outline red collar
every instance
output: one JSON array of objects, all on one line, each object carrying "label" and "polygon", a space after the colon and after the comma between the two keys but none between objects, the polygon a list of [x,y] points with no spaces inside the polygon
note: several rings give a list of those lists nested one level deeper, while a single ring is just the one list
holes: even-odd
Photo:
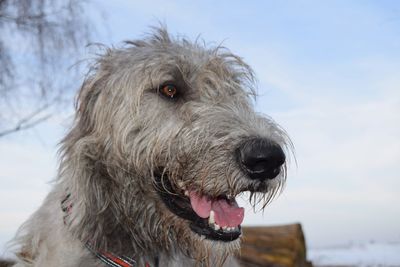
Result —
[{"label": "red collar", "polygon": [[[119,257],[111,253],[102,251],[96,251],[88,241],[86,244],[86,248],[91,252],[99,259],[107,265],[109,266],[116,267],[136,267],[136,261],[130,258],[125,256]],[[150,267],[150,266],[147,262],[145,266],[146,267]]]}]

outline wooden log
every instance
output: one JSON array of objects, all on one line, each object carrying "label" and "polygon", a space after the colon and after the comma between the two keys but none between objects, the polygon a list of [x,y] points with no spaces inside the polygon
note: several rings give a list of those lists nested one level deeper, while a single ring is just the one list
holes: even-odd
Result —
[{"label": "wooden log", "polygon": [[307,261],[306,254],[306,247],[304,235],[300,224],[291,224],[291,225],[264,227],[242,227],[243,234],[241,252],[238,257],[242,267],[253,267],[266,266],[277,267],[308,267],[312,266],[311,263]]},{"label": "wooden log", "polygon": [[0,267],[9,267],[13,265],[15,263],[9,260],[4,260],[0,259]]}]

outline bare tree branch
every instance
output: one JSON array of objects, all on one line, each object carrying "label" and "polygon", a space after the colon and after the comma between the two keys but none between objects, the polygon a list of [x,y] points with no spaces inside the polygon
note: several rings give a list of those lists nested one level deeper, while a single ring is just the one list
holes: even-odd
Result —
[{"label": "bare tree branch", "polygon": [[7,135],[23,130],[25,130],[31,128],[44,121],[51,117],[51,114],[40,115],[43,111],[47,109],[49,107],[43,107],[23,118],[19,121],[16,124],[13,128],[4,130],[0,132],[0,138]]},{"label": "bare tree branch", "polygon": [[83,9],[89,1],[69,0],[0,0],[0,138],[11,133],[32,127],[44,121],[48,116],[37,116],[45,110],[48,115],[52,113],[59,103],[71,99],[73,92],[72,88],[77,88],[77,77],[78,69],[74,72],[68,69],[72,65],[79,59],[86,44],[90,42],[90,37],[93,27]]}]

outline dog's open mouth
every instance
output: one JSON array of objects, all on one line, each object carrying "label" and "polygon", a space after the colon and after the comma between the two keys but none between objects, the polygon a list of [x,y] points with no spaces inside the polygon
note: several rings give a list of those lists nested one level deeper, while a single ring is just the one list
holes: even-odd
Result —
[{"label": "dog's open mouth", "polygon": [[235,240],[241,236],[241,226],[244,216],[244,208],[239,207],[235,199],[230,199],[224,195],[216,197],[210,197],[200,193],[195,190],[173,190],[173,189],[168,179],[162,179],[161,176],[156,176],[158,192],[165,205],[176,215],[190,222],[190,229],[194,232],[207,239],[228,242]]}]

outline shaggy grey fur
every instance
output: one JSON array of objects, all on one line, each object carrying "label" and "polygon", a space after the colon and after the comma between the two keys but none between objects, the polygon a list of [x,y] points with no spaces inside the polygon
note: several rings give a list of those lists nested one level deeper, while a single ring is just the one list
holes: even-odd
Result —
[{"label": "shaggy grey fur", "polygon": [[[262,188],[261,192],[249,194],[251,202],[255,205],[261,201],[262,208],[280,190],[285,178],[285,167],[277,178],[265,182],[268,186],[262,186],[260,181],[248,179],[236,162],[234,151],[243,140],[256,137],[272,140],[284,148],[287,153],[291,145],[284,131],[271,119],[256,113],[253,108],[255,93],[255,83],[252,70],[242,59],[220,46],[210,48],[199,42],[191,43],[187,39],[171,37],[162,27],[142,40],[130,41],[121,48],[110,48],[100,55],[82,86],[77,99],[77,111],[74,125],[62,142],[59,174],[53,189],[40,208],[21,228],[15,241],[19,248],[17,266],[105,266],[84,247],[85,240],[90,240],[95,248],[134,258],[141,267],[148,261],[152,267],[156,256],[160,259],[160,266],[227,266],[233,263],[231,256],[240,249],[240,241],[224,242],[206,240],[190,230],[187,221],[171,213],[160,199],[154,173],[159,170],[174,188],[194,188],[210,196],[235,196]],[[158,88],[166,82],[173,83],[179,88],[181,96],[176,100],[170,100],[160,95]],[[68,193],[72,194],[68,200],[73,206],[68,216],[61,210],[60,203]]]}]

